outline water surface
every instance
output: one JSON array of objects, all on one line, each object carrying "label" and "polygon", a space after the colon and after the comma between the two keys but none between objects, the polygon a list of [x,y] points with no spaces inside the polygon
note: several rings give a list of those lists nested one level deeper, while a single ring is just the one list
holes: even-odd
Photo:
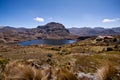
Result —
[{"label": "water surface", "polygon": [[26,46],[34,44],[42,44],[53,45],[57,45],[70,44],[76,42],[76,40],[66,40],[62,39],[64,40],[60,40],[46,39],[42,39],[38,40],[31,40],[18,43],[22,46]]}]

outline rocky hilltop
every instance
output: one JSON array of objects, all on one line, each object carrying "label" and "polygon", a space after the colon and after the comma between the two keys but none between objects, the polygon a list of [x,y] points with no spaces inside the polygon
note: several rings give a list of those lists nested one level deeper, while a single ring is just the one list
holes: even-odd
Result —
[{"label": "rocky hilltop", "polygon": [[36,33],[35,36],[39,39],[67,39],[70,35],[69,31],[65,28],[65,26],[59,23],[52,22],[50,23],[49,23],[43,26],[38,26],[37,28],[33,29],[32,28],[32,32]]},{"label": "rocky hilltop", "polygon": [[16,42],[28,40],[39,39],[71,39],[75,37],[74,35],[71,35],[69,31],[68,32],[68,28],[67,30],[64,25],[59,23],[53,22],[51,22],[47,24],[42,26],[37,26],[39,27],[31,29],[21,28],[15,28],[8,26],[2,26],[0,29],[0,42]]}]

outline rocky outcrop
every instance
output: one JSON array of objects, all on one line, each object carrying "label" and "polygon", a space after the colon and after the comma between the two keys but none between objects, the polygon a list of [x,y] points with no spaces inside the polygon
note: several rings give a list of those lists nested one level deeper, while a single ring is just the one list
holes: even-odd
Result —
[{"label": "rocky outcrop", "polygon": [[35,36],[37,36],[40,40],[40,38],[45,39],[65,39],[69,37],[70,35],[69,31],[65,28],[65,26],[59,23],[52,22],[50,23],[49,23],[43,26],[38,26],[37,28],[33,29],[32,28],[32,32],[36,33]]}]

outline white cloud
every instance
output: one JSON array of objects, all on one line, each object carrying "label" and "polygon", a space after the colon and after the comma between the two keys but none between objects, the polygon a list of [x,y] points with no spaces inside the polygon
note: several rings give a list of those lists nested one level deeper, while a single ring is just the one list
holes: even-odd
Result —
[{"label": "white cloud", "polygon": [[35,17],[34,20],[38,22],[44,22],[44,18],[39,17]]},{"label": "white cloud", "polygon": [[120,20],[120,18],[115,18],[113,19],[103,19],[102,22],[105,23],[111,22],[115,22],[119,20]]}]

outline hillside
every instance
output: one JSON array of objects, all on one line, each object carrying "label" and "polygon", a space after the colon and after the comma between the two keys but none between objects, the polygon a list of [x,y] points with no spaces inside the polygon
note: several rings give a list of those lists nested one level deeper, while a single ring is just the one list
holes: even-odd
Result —
[{"label": "hillside", "polygon": [[75,36],[70,34],[70,32],[66,29],[64,25],[59,23],[52,22],[45,25],[41,26],[39,26],[36,28],[31,29],[21,28],[16,28],[8,26],[1,26],[0,31],[0,42],[16,42],[28,40],[39,39],[70,39],[75,38]]},{"label": "hillside", "polygon": [[[52,45],[41,45],[41,44],[25,46],[20,46],[16,44],[0,44],[0,80],[49,80],[47,79],[56,80],[119,80],[120,78],[120,40],[119,42],[120,36],[118,36],[118,42],[114,41],[114,42],[110,40],[111,41],[105,42],[100,41],[96,42],[91,36],[91,38],[76,42],[71,44],[54,46]],[[53,77],[48,77],[51,76]],[[102,78],[104,79],[99,79]]]},{"label": "hillside", "polygon": [[[70,32],[61,24],[55,23],[49,23],[43,26],[38,26],[37,28],[31,29],[19,28],[15,28],[7,26],[0,29],[1,36],[0,51],[0,80],[49,80],[47,79],[56,80],[62,80],[66,79],[71,80],[98,80],[101,78],[105,78],[100,80],[119,80],[120,78],[120,36],[115,36],[114,35],[112,39],[105,39],[101,41],[95,39],[97,38],[95,37],[88,36],[78,37],[83,40],[80,40],[72,44],[58,45],[56,46],[52,45],[48,45],[40,44],[25,46],[21,46],[16,43],[14,44],[6,44],[2,42],[9,42],[13,41],[14,42],[18,40],[44,39],[47,38],[47,39],[52,38],[58,39],[62,38],[66,39],[66,37],[71,36]],[[97,28],[97,31],[101,31],[100,32],[104,31],[103,28]],[[83,31],[87,31],[91,29],[87,28],[82,30]],[[97,35],[97,32],[92,32],[95,30],[91,30],[91,34],[96,33]],[[109,34],[110,33],[114,30],[108,30]],[[118,30],[114,29],[119,32],[118,28]],[[56,35],[54,36],[51,35]]]},{"label": "hillside", "polygon": [[36,33],[35,36],[39,39],[67,39],[70,35],[69,31],[66,29],[64,25],[59,23],[52,22],[45,25],[41,26],[38,26],[37,28],[30,30],[35,33]]},{"label": "hillside", "polygon": [[84,28],[69,28],[70,33],[75,34],[81,36],[91,36],[104,35],[119,35],[120,33],[120,27],[107,29],[107,28],[98,27],[94,28],[82,27]]},{"label": "hillside", "polygon": [[3,26],[5,27],[0,28],[0,42],[17,42],[31,39],[33,39],[35,38],[31,35],[29,35],[30,29],[22,28],[16,28],[8,26]]}]

